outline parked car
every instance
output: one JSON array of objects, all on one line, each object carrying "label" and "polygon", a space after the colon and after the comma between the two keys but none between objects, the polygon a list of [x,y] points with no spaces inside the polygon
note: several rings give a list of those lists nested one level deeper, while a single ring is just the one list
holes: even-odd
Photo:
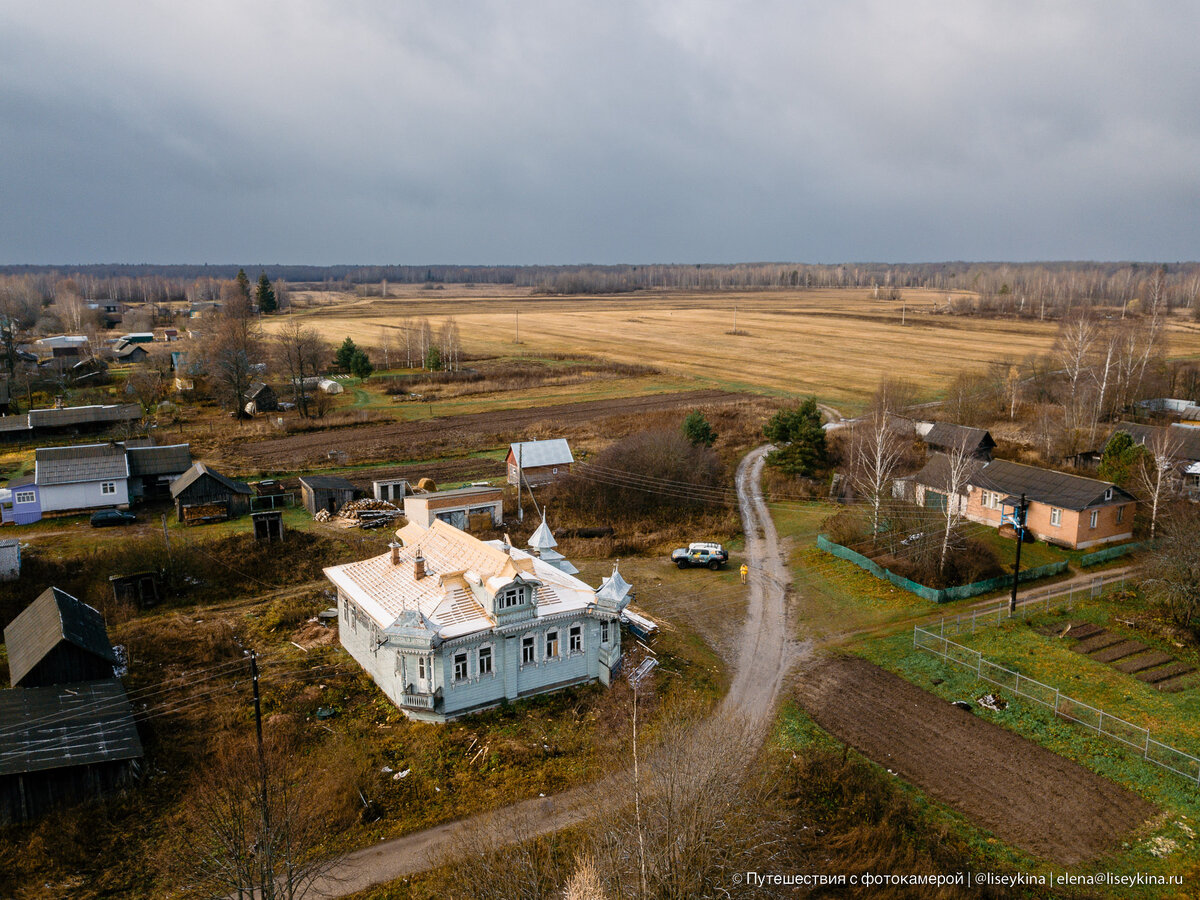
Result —
[{"label": "parked car", "polygon": [[674,563],[681,569],[692,567],[706,567],[714,571],[725,565],[728,560],[728,553],[721,544],[713,542],[697,542],[691,544],[686,548],[680,548],[673,551],[671,558]]},{"label": "parked car", "polygon": [[135,514],[112,508],[98,511],[92,514],[90,521],[91,527],[119,526],[133,523],[137,519]]}]

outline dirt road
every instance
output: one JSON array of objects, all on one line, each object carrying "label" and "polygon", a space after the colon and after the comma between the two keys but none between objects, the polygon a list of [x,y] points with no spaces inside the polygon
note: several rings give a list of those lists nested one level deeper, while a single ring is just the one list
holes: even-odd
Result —
[{"label": "dirt road", "polygon": [[799,699],[814,720],[833,735],[1013,845],[1062,865],[1074,865],[1113,848],[1120,836],[1150,817],[1155,807],[1137,795],[1009,731],[962,710],[861,658],[823,655],[804,664],[799,681]]},{"label": "dirt road", "polygon": [[[750,570],[748,607],[730,689],[719,708],[721,714],[744,719],[762,735],[769,726],[794,650],[787,621],[787,575],[774,526],[759,489],[766,447],[745,456],[737,471],[737,486],[746,542],[746,556]],[[497,811],[415,833],[352,853],[333,873],[313,886],[317,896],[340,897],[435,866],[460,842],[474,834],[490,831],[493,822],[502,821],[514,840],[552,832],[584,822],[595,808],[596,785],[588,785],[549,797],[527,800]]]},{"label": "dirt road", "polygon": [[717,390],[697,390],[662,394],[500,410],[411,421],[400,421],[300,434],[232,445],[223,452],[231,463],[247,470],[273,471],[305,469],[327,464],[329,451],[346,451],[350,463],[393,460],[398,456],[419,459],[460,452],[465,447],[502,445],[520,437],[524,430],[543,422],[565,432],[572,426],[607,419],[745,400],[746,395]]}]

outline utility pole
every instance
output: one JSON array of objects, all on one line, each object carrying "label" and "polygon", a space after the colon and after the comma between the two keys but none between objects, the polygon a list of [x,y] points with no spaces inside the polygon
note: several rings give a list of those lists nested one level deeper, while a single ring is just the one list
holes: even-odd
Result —
[{"label": "utility pole", "polygon": [[168,531],[166,514],[164,513],[161,518],[165,546],[168,559],[168,567],[171,567],[171,548]]},{"label": "utility pole", "polygon": [[264,900],[272,900],[274,893],[273,865],[271,858],[271,835],[268,800],[268,780],[263,738],[258,672],[256,651],[251,650],[250,655],[254,707],[257,737],[257,746],[260,774],[263,831],[259,849],[262,855],[262,888]]},{"label": "utility pole", "polygon": [[1010,615],[1015,614],[1016,610],[1020,566],[1021,548],[1023,541],[1027,508],[1026,494],[1022,494],[1017,508],[1015,525],[1017,536],[1017,541],[1009,611]]},{"label": "utility pole", "polygon": [[733,308],[733,317],[732,334],[735,335],[738,333],[736,320],[737,314],[737,309],[736,304]]},{"label": "utility pole", "polygon": [[521,486],[523,478],[522,465],[522,442],[517,442],[517,460],[518,478],[517,482],[518,492],[518,505],[517,514],[519,523],[523,523],[523,511],[521,490]]}]

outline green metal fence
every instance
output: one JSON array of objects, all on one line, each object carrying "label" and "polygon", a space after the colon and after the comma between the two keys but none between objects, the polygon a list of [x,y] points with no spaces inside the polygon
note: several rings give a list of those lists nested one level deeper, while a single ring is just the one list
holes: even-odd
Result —
[{"label": "green metal fence", "polygon": [[[935,603],[942,603],[976,596],[1001,589],[1011,584],[1011,577],[1003,576],[970,584],[942,589],[931,588],[894,573],[855,551],[831,541],[824,535],[818,535],[817,542],[818,548],[837,557],[853,563],[878,578]],[[1019,578],[1021,583],[1063,573],[1069,568],[1065,560],[1021,571]]]},{"label": "green metal fence", "polygon": [[1150,546],[1150,542],[1135,542],[1102,549],[1082,555],[1079,559],[1079,566],[1084,567],[1098,565],[1129,554]]}]

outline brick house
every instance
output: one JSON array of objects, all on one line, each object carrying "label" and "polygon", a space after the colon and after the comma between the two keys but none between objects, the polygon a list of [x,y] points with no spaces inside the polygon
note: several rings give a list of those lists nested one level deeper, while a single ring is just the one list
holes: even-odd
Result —
[{"label": "brick house", "polygon": [[1052,544],[1078,549],[1132,538],[1136,499],[1113,483],[1002,460],[995,460],[980,469],[969,485],[966,514],[969,520],[997,527],[1002,523],[1002,517],[1013,513],[1021,495],[1025,495],[1028,503],[1026,527],[1037,538]]}]

